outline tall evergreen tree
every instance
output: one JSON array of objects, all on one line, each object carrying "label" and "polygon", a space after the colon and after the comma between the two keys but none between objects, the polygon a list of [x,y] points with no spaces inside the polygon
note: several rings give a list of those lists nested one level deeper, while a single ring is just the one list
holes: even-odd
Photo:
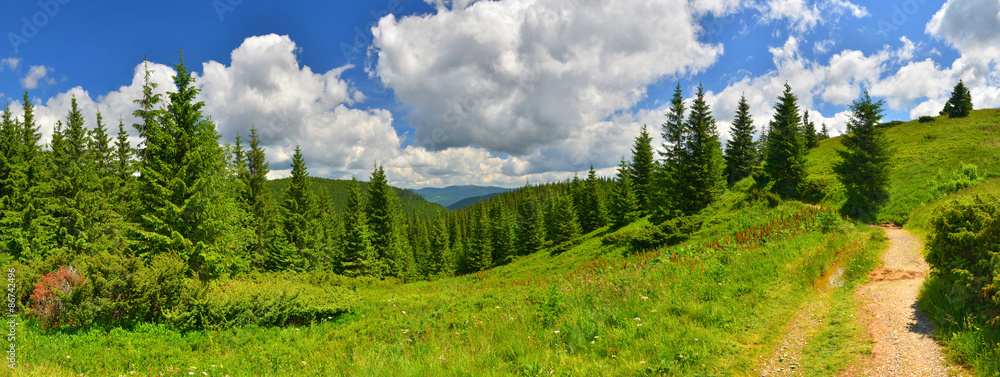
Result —
[{"label": "tall evergreen tree", "polygon": [[471,228],[469,234],[469,243],[467,252],[468,266],[471,272],[476,272],[485,270],[491,267],[493,263],[492,256],[492,244],[490,236],[491,225],[485,209],[477,208],[471,214]]},{"label": "tall evergreen tree", "polygon": [[807,149],[812,149],[818,147],[819,143],[819,137],[816,130],[814,123],[808,120],[808,109],[803,112],[802,122],[804,133],[804,142]]},{"label": "tall evergreen tree", "polygon": [[773,182],[772,191],[786,198],[795,196],[798,186],[805,178],[804,161],[805,155],[804,144],[800,137],[799,129],[801,120],[796,96],[792,94],[791,87],[786,83],[784,92],[775,105],[775,114],[773,119],[770,123],[770,129],[764,164],[764,170]]},{"label": "tall evergreen tree", "polygon": [[632,158],[630,168],[628,171],[631,175],[630,178],[639,208],[643,211],[650,211],[651,209],[653,183],[652,180],[656,166],[653,155],[652,140],[647,131],[646,125],[643,125],[639,136],[635,139],[632,150]]},{"label": "tall evergreen tree", "polygon": [[99,110],[96,115],[96,123],[95,128],[91,130],[90,138],[91,144],[89,147],[93,154],[93,159],[97,167],[100,177],[108,176],[113,163],[113,154],[111,138],[103,121],[102,115]]},{"label": "tall evergreen tree", "polygon": [[219,136],[213,123],[202,114],[204,103],[195,101],[200,90],[194,85],[194,78],[180,58],[174,78],[176,92],[168,93],[170,101],[164,110],[157,110],[160,100],[159,95],[152,92],[155,86],[150,79],[151,72],[147,70],[142,98],[135,101],[141,107],[133,114],[141,121],[136,127],[144,141],[140,149],[139,179],[140,197],[137,217],[141,226],[138,231],[143,253],[175,253],[188,263],[189,268],[203,278],[222,275],[246,269],[245,246],[252,236],[247,227],[248,217],[232,194],[234,181],[228,179],[227,156],[218,143]]},{"label": "tall evergreen tree", "polygon": [[628,166],[623,158],[618,169],[617,182],[609,200],[609,216],[612,227],[617,228],[630,224],[638,218],[638,204],[632,187],[631,174]]},{"label": "tall evergreen tree", "polygon": [[588,233],[606,225],[606,219],[601,200],[598,193],[596,172],[591,164],[586,181],[583,188],[581,208],[582,215],[580,218],[581,225],[583,232]]},{"label": "tall evergreen tree", "polygon": [[968,116],[973,108],[971,93],[961,80],[961,78],[954,88],[950,97],[941,113],[943,115],[947,115],[951,118],[960,118]]},{"label": "tall evergreen tree", "polygon": [[260,261],[267,253],[267,246],[273,244],[272,240],[275,236],[272,212],[272,203],[269,191],[266,186],[269,165],[263,148],[260,144],[259,136],[255,127],[250,129],[249,150],[245,153],[246,168],[242,178],[245,187],[244,200],[251,215],[256,241],[251,247],[251,258]]},{"label": "tall evergreen tree", "polygon": [[731,185],[751,175],[757,161],[757,149],[753,139],[756,130],[749,112],[749,106],[746,100],[745,96],[741,96],[731,130],[731,140],[727,143],[725,151],[725,174],[728,184]]},{"label": "tall evergreen tree", "polygon": [[299,270],[306,270],[316,262],[316,257],[313,253],[314,243],[314,233],[316,229],[316,214],[314,206],[315,201],[309,188],[309,177],[300,146],[296,145],[291,166],[291,175],[288,188],[285,194],[285,200],[282,206],[284,219],[283,224],[285,237],[293,247],[292,252],[274,255],[272,264],[276,269],[291,268]]},{"label": "tall evergreen tree", "polygon": [[834,164],[834,171],[846,189],[848,198],[842,210],[848,215],[864,221],[875,221],[880,207],[885,203],[889,195],[891,161],[893,156],[889,139],[885,136],[884,129],[878,127],[884,112],[884,100],[873,101],[866,90],[862,97],[851,105],[852,114],[847,126],[847,132],[842,139],[842,145],[847,149],[837,151],[842,160]]},{"label": "tall evergreen tree", "polygon": [[709,106],[705,101],[703,88],[700,84],[687,121],[687,144],[686,159],[682,166],[684,181],[679,187],[682,200],[681,209],[687,213],[695,213],[706,207],[714,201],[724,188],[722,151],[717,128]]},{"label": "tall evergreen tree", "polygon": [[517,239],[518,253],[521,255],[527,255],[535,252],[541,249],[544,243],[544,224],[543,215],[534,191],[530,189],[530,185],[526,185],[522,190],[525,196],[520,205]]},{"label": "tall evergreen tree", "polygon": [[515,253],[514,245],[515,231],[513,222],[511,216],[499,197],[494,197],[487,203],[492,203],[490,206],[489,215],[492,227],[491,236],[493,253],[492,257],[494,264],[500,265],[508,263],[512,260]]},{"label": "tall evergreen tree", "polygon": [[377,253],[371,243],[371,232],[368,226],[367,216],[365,212],[365,205],[356,178],[352,178],[349,190],[347,205],[343,214],[342,224],[344,228],[342,242],[342,253],[341,268],[345,275],[353,277],[362,276],[380,277],[380,271],[377,266]]},{"label": "tall evergreen tree", "polygon": [[822,123],[822,126],[820,131],[818,135],[818,140],[824,140],[830,138],[829,132],[825,123]]},{"label": "tall evergreen tree", "polygon": [[59,223],[57,242],[63,248],[77,254],[94,252],[91,241],[98,236],[95,227],[100,226],[97,219],[106,220],[107,214],[98,215],[99,211],[105,211],[103,190],[98,177],[98,170],[101,163],[94,152],[90,147],[94,144],[86,127],[75,97],[71,101],[71,107],[66,120],[66,129],[56,126],[51,147],[52,186],[51,195],[54,200],[52,214]]},{"label": "tall evergreen tree", "polygon": [[373,171],[370,178],[368,195],[367,213],[373,234],[372,243],[378,255],[380,267],[383,275],[399,276],[405,268],[399,252],[398,244],[399,236],[397,227],[399,212],[399,205],[395,195],[388,183],[383,166],[379,164]]},{"label": "tall evergreen tree", "polygon": [[667,120],[662,126],[662,136],[665,142],[663,148],[665,152],[661,152],[662,166],[658,185],[661,212],[672,212],[681,210],[681,191],[686,181],[684,167],[688,158],[686,141],[687,127],[684,116],[685,108],[680,83],[678,82],[671,100],[671,106],[666,114]]},{"label": "tall evergreen tree", "polygon": [[556,194],[553,205],[555,233],[553,239],[554,244],[560,244],[574,240],[580,233],[580,229],[574,204],[570,196],[563,194]]},{"label": "tall evergreen tree", "polygon": [[428,277],[446,277],[451,275],[453,271],[451,251],[449,247],[449,237],[447,228],[443,214],[439,214],[435,219],[430,241],[430,249],[428,254],[427,273]]}]

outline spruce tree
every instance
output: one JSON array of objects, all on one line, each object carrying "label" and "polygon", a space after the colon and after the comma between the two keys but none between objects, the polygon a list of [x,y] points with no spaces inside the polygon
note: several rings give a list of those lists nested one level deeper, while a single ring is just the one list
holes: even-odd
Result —
[{"label": "spruce tree", "polygon": [[818,136],[818,140],[825,140],[829,138],[830,138],[829,132],[825,123],[822,123],[821,131],[819,132]]},{"label": "spruce tree", "polygon": [[564,194],[557,194],[554,199],[553,209],[554,215],[555,233],[553,239],[553,243],[557,245],[572,241],[581,233],[576,214],[576,210],[571,196]]},{"label": "spruce tree", "polygon": [[531,254],[541,249],[544,243],[544,224],[543,215],[534,191],[527,184],[522,190],[525,196],[520,206],[518,227],[517,240],[518,254],[523,255]]},{"label": "spruce tree", "polygon": [[971,93],[961,80],[961,78],[954,88],[949,99],[946,103],[942,111],[942,115],[947,115],[951,118],[960,118],[968,116],[973,108]]},{"label": "spruce tree", "polygon": [[514,244],[515,235],[514,232],[514,224],[511,217],[506,207],[504,206],[500,197],[494,197],[487,203],[491,203],[489,212],[492,228],[491,233],[491,237],[493,253],[492,259],[496,265],[506,264],[512,261],[515,253]]},{"label": "spruce tree", "polygon": [[99,220],[107,220],[103,191],[98,176],[99,162],[94,152],[90,147],[94,144],[86,127],[75,97],[71,101],[71,107],[66,119],[66,129],[56,126],[51,147],[52,187],[51,193],[53,201],[52,216],[59,222],[57,242],[59,246],[78,255],[94,253],[92,239],[100,236],[95,228],[102,225]]},{"label": "spruce tree", "polygon": [[399,211],[399,205],[395,195],[388,183],[383,166],[380,164],[373,169],[368,187],[367,213],[373,236],[372,244],[375,249],[379,259],[379,264],[383,275],[390,276],[400,276],[401,271],[405,268],[399,255],[397,227]]},{"label": "spruce tree", "polygon": [[488,269],[492,266],[493,262],[492,243],[490,237],[490,233],[491,225],[484,208],[478,207],[470,214],[472,217],[467,256],[468,260],[468,266],[471,272],[476,272]]},{"label": "spruce tree", "polygon": [[749,106],[746,100],[745,96],[741,96],[730,133],[731,139],[726,146],[724,159],[725,163],[725,174],[728,184],[731,185],[751,175],[757,162],[757,149],[753,139],[756,130],[749,112]]},{"label": "spruce tree", "polygon": [[819,143],[819,138],[816,131],[814,123],[808,120],[808,110],[803,111],[803,116],[802,121],[804,133],[804,141],[807,149],[812,149],[818,147]]},{"label": "spruce tree", "polygon": [[711,204],[718,196],[724,187],[722,151],[717,128],[709,106],[704,100],[704,93],[703,88],[700,84],[688,118],[686,127],[688,132],[686,158],[682,166],[684,181],[680,186],[681,208],[685,213],[696,213]]},{"label": "spruce tree", "polygon": [[291,175],[285,195],[285,200],[282,206],[284,235],[293,248],[292,252],[285,255],[273,255],[271,265],[276,269],[292,268],[298,270],[305,270],[315,263],[316,258],[313,254],[314,242],[314,232],[317,226],[314,205],[314,199],[309,188],[309,178],[308,171],[303,158],[300,146],[296,145],[291,166]]},{"label": "spruce tree", "polygon": [[342,224],[344,229],[342,238],[341,267],[344,274],[351,277],[364,276],[381,277],[380,272],[376,265],[377,261],[377,254],[371,243],[371,233],[365,211],[365,205],[356,178],[352,178],[349,189],[347,205],[343,214]]},{"label": "spruce tree", "polygon": [[671,100],[671,106],[666,115],[668,120],[662,126],[662,136],[665,142],[663,148],[665,152],[661,152],[662,166],[658,187],[660,192],[658,200],[661,214],[675,212],[681,210],[681,192],[686,182],[684,167],[688,158],[686,141],[687,127],[684,116],[685,108],[680,83],[678,82]]},{"label": "spruce tree", "polygon": [[632,175],[623,157],[620,163],[617,176],[617,182],[609,200],[609,217],[612,227],[617,228],[627,225],[635,221],[638,217],[638,202],[633,190],[631,178]]},{"label": "spruce tree", "polygon": [[95,128],[91,130],[90,139],[92,144],[89,147],[93,154],[93,158],[101,178],[109,175],[113,161],[113,153],[111,139],[99,110],[96,115],[96,123]]},{"label": "spruce tree", "polygon": [[165,109],[159,109],[160,99],[158,94],[153,94],[154,85],[147,69],[142,98],[135,101],[141,107],[133,114],[141,121],[135,125],[143,140],[139,154],[139,207],[136,215],[141,226],[137,233],[142,243],[141,253],[172,253],[181,257],[200,278],[207,278],[237,272],[248,267],[244,253],[246,244],[253,238],[247,227],[248,217],[232,193],[236,189],[229,177],[226,152],[220,146],[214,124],[201,113],[205,103],[195,101],[200,90],[194,84],[194,78],[180,58],[174,78],[176,92],[168,93],[170,100]]},{"label": "spruce tree", "polygon": [[428,253],[427,273],[428,277],[445,277],[450,276],[453,272],[451,251],[449,247],[449,241],[448,232],[443,215],[438,214],[435,218],[430,240],[430,249]]},{"label": "spruce tree", "polygon": [[804,144],[800,137],[799,129],[801,122],[796,96],[791,92],[791,87],[786,83],[784,92],[774,107],[775,112],[774,117],[770,124],[764,167],[764,172],[767,173],[773,183],[772,191],[785,198],[795,197],[798,187],[805,177],[804,162],[805,153]]},{"label": "spruce tree", "polygon": [[591,164],[586,181],[583,188],[581,208],[582,216],[580,221],[583,232],[588,233],[606,225],[606,218],[604,213],[603,206],[598,193],[596,172]]},{"label": "spruce tree", "polygon": [[635,197],[638,202],[639,209],[646,212],[651,210],[653,184],[652,179],[656,166],[653,155],[652,140],[647,131],[646,125],[643,125],[640,134],[634,141],[632,152],[631,168],[627,171],[631,174],[630,179],[632,183]]},{"label": "spruce tree", "polygon": [[879,210],[888,198],[889,192],[892,152],[889,139],[885,135],[884,129],[877,126],[881,121],[884,111],[884,100],[873,101],[866,90],[863,95],[851,105],[852,114],[847,126],[847,132],[841,141],[846,150],[837,150],[841,160],[834,165],[834,171],[847,190],[847,201],[844,205],[842,211],[850,216],[863,221],[876,221]]},{"label": "spruce tree", "polygon": [[243,199],[247,206],[253,220],[252,227],[255,234],[256,241],[251,247],[251,258],[260,261],[266,254],[267,246],[275,236],[272,212],[272,203],[269,191],[266,186],[269,165],[263,148],[260,144],[259,136],[255,127],[250,129],[249,149],[245,153],[246,167],[245,172],[242,178],[245,188]]}]

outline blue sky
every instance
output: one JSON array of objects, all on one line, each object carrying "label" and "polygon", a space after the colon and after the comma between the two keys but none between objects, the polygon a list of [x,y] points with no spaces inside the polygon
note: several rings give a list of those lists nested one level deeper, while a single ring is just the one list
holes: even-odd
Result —
[{"label": "blue sky", "polygon": [[971,86],[976,108],[1000,107],[1000,4],[993,0],[894,0],[862,3],[845,0],[666,0],[662,1],[530,0],[393,0],[358,2],[289,2],[238,0],[154,2],[86,2],[70,0],[45,0],[7,3],[0,15],[0,102],[9,102],[17,115],[21,94],[27,89],[37,108],[45,140],[57,120],[65,118],[70,97],[76,97],[91,121],[96,111],[129,124],[140,81],[142,58],[147,56],[162,90],[170,90],[170,75],[182,47],[187,67],[197,73],[207,111],[228,143],[254,125],[261,131],[275,178],[286,174],[294,144],[301,144],[312,175],[335,178],[366,177],[375,162],[385,163],[391,182],[406,187],[487,184],[510,187],[565,178],[592,165],[609,176],[644,123],[657,135],[673,86],[679,82],[688,98],[702,82],[724,140],[739,96],[746,94],[757,126],[766,124],[775,99],[787,81],[817,124],[826,123],[837,135],[848,122],[847,105],[865,89],[887,102],[887,118],[905,120],[939,111],[953,83],[962,78]]}]

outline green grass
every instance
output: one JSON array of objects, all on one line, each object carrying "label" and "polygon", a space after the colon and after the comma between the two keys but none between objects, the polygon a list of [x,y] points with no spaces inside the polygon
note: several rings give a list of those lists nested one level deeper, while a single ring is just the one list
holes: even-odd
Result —
[{"label": "green grass", "polygon": [[[121,375],[134,370],[139,375],[261,375],[537,375],[621,375],[696,374],[741,375],[756,369],[761,355],[769,354],[800,304],[814,294],[813,281],[851,245],[868,238],[869,229],[843,223],[842,231],[825,234],[815,230],[811,217],[798,223],[787,219],[814,209],[798,203],[784,203],[772,209],[761,203],[746,203],[742,193],[730,192],[706,216],[706,228],[685,243],[672,248],[637,253],[620,247],[602,246],[599,239],[608,229],[594,231],[572,250],[552,256],[545,250],[486,273],[437,281],[357,289],[358,306],[349,314],[301,328],[261,328],[252,326],[228,330],[180,332],[161,325],[144,325],[133,330],[87,331],[75,334],[40,330],[36,322],[27,320],[18,344],[21,366],[16,375]],[[739,246],[732,242],[734,233],[752,226],[772,226],[773,235],[761,245]],[[718,247],[710,246],[721,237],[729,240]],[[637,229],[649,224],[644,220],[631,225]],[[737,210],[742,216],[722,214]]]}]

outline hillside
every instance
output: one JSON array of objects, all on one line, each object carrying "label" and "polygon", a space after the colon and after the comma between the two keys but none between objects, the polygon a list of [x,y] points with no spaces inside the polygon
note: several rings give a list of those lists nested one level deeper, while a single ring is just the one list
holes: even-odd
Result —
[{"label": "hillside", "polygon": [[[500,187],[490,186],[462,185],[464,186],[452,186],[441,188],[428,187],[419,189],[411,189],[415,192],[423,197],[430,202],[440,204],[451,209],[456,209],[452,205],[459,202],[466,201],[472,198],[489,197],[493,194],[511,190],[509,189]],[[465,204],[456,208],[460,208],[469,204]]]},{"label": "hillside", "polygon": [[498,192],[479,196],[474,196],[463,199],[451,204],[447,206],[448,209],[453,210],[459,210],[475,203],[482,201],[486,201],[502,193],[503,192]]},{"label": "hillside", "polygon": [[[835,375],[872,354],[872,344],[853,291],[867,283],[889,241],[882,230],[842,219],[835,211],[845,198],[831,168],[841,141],[835,138],[822,141],[807,157],[810,178],[827,180],[828,194],[822,204],[781,201],[753,191],[751,178],[738,183],[700,214],[659,227],[645,217],[617,231],[604,227],[578,237],[566,251],[549,247],[493,269],[470,275],[409,283],[302,275],[352,292],[351,311],[329,319],[293,327],[260,327],[184,332],[159,325],[143,326],[134,330],[92,331],[75,335],[40,329],[37,322],[29,321],[19,345],[38,375],[114,374],[142,367],[152,373],[174,374],[195,371],[234,375],[272,374],[277,375],[761,375],[765,370],[790,370],[806,375]],[[932,123],[907,122],[887,129],[898,155],[892,178],[892,196],[883,217],[926,237],[930,215],[938,204],[955,197],[998,191],[1000,176],[1000,110],[978,110],[967,119],[936,118]],[[674,245],[644,248],[635,244],[659,232],[670,232]],[[346,181],[317,180],[316,191],[346,189]],[[797,339],[794,360],[785,355],[788,337]],[[956,173],[963,164],[976,164],[975,174]],[[961,350],[944,350],[952,359],[963,360]],[[562,183],[550,185],[549,190],[560,191]],[[103,354],[101,363],[86,363]],[[280,180],[272,183],[272,190],[279,190]],[[242,352],[230,351],[236,343]]]},{"label": "hillside", "polygon": [[[407,215],[416,215],[421,217],[430,218],[441,212],[448,212],[447,208],[439,204],[430,202],[409,190],[392,187],[397,195],[403,213]],[[350,180],[338,180],[314,177],[310,177],[310,189],[317,194],[322,194],[329,198],[333,206],[338,213],[342,213],[346,206]],[[288,186],[289,178],[284,178],[268,181],[267,185],[276,203],[281,203]],[[359,181],[359,186],[363,194],[367,199],[368,183]]]}]

